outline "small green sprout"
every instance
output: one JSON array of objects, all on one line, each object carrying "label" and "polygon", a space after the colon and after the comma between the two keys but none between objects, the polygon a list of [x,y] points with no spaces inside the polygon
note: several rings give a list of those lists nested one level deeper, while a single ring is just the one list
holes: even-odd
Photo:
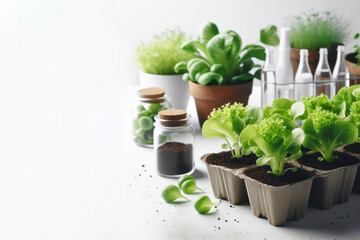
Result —
[{"label": "small green sprout", "polygon": [[198,187],[197,186],[194,180],[188,180],[184,182],[183,183],[181,186],[181,190],[186,194],[191,194],[197,191],[200,191],[204,193],[205,191],[202,189]]},{"label": "small green sprout", "polygon": [[152,118],[146,116],[142,116],[144,117],[139,118],[139,125],[141,129],[145,130],[149,130],[153,128],[153,124],[154,122]]},{"label": "small green sprout", "polygon": [[182,195],[178,187],[174,185],[170,185],[170,186],[163,190],[162,195],[163,199],[168,203],[177,203],[180,201],[175,201],[179,198],[182,198],[188,200],[186,201],[190,201],[189,199]]},{"label": "small green sprout", "polygon": [[183,175],[183,176],[179,178],[178,182],[178,186],[181,190],[182,189],[182,185],[185,181],[190,180],[196,181],[195,180],[191,175]]},{"label": "small green sprout", "polygon": [[218,202],[214,203],[210,200],[208,196],[201,196],[196,202],[194,206],[196,210],[197,211],[201,214],[208,214],[212,207],[217,205],[220,203]]}]

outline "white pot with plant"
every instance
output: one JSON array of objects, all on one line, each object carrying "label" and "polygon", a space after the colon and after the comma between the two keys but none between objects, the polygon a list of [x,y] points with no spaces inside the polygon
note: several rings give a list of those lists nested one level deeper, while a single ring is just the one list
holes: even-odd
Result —
[{"label": "white pot with plant", "polygon": [[187,108],[189,97],[189,89],[188,84],[182,80],[182,74],[175,73],[174,66],[180,61],[186,61],[194,57],[193,54],[186,52],[181,49],[181,45],[189,39],[186,34],[178,30],[167,30],[159,35],[155,35],[151,41],[147,44],[142,44],[137,47],[135,57],[137,63],[140,70],[139,74],[140,84],[142,88],[151,87],[159,87],[163,88],[170,99],[173,107],[186,110]]}]

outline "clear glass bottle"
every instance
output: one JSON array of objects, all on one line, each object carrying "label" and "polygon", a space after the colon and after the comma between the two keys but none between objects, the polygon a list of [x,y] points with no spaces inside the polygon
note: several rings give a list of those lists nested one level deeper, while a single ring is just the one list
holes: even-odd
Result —
[{"label": "clear glass bottle", "polygon": [[319,62],[316,69],[314,77],[314,94],[317,96],[321,94],[322,93],[328,95],[329,98],[332,98],[335,94],[335,88],[334,83],[332,79],[332,76],[328,61],[328,52],[326,48],[320,48],[319,55]]},{"label": "clear glass bottle", "polygon": [[300,100],[302,96],[306,96],[313,95],[313,90],[314,86],[313,80],[313,76],[310,69],[308,59],[308,50],[306,49],[301,49],[300,52],[300,59],[298,68],[295,77],[295,100],[299,101]]},{"label": "clear glass bottle", "polygon": [[265,53],[266,53],[266,57],[265,61],[264,66],[261,73],[261,107],[263,108],[270,105],[272,101],[276,99],[276,86],[275,65],[273,55],[273,49],[272,47],[270,48],[266,48]]},{"label": "clear glass bottle", "polygon": [[140,146],[147,147],[153,147],[153,142],[154,118],[158,113],[159,111],[171,108],[170,100],[166,97],[164,89],[160,88],[146,88],[138,91],[137,93],[137,97],[135,102],[135,106],[132,111],[133,127],[133,138],[136,144]]},{"label": "clear glass bottle", "polygon": [[333,79],[335,82],[335,95],[342,87],[349,86],[350,76],[346,63],[345,58],[345,46],[339,45],[337,48],[337,58],[335,66],[333,72]]},{"label": "clear glass bottle", "polygon": [[191,115],[186,113],[186,111],[177,109],[162,110],[155,118],[154,141],[154,149],[157,173],[162,176],[167,177],[178,177],[185,174],[191,174],[194,170],[193,148],[194,142],[194,131],[191,120]]}]

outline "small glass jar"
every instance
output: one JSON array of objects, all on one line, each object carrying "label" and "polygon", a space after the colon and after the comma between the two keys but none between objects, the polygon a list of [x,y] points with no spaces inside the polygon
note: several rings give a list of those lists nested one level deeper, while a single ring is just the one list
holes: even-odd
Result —
[{"label": "small glass jar", "polygon": [[171,109],[167,110],[161,111],[155,118],[154,141],[154,148],[156,164],[156,169],[159,175],[166,177],[178,177],[185,174],[191,174],[194,170],[193,150],[194,140],[194,131],[191,120],[191,115],[186,113],[186,111],[177,109]]},{"label": "small glass jar", "polygon": [[147,147],[153,147],[153,142],[154,118],[158,113],[159,111],[171,108],[170,100],[166,97],[164,89],[160,88],[146,88],[138,91],[137,95],[138,95],[137,99],[135,102],[135,107],[132,112],[133,126],[133,138],[136,144],[140,146]]}]

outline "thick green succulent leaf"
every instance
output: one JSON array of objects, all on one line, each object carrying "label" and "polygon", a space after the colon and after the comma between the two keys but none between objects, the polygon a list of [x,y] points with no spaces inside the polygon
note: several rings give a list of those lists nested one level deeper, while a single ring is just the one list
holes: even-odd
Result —
[{"label": "thick green succulent leaf", "polygon": [[214,61],[216,63],[222,64],[226,70],[227,73],[231,73],[237,58],[239,57],[238,54],[240,50],[241,46],[241,43],[238,38],[228,33],[221,33],[212,38],[207,44],[206,47],[209,51],[211,57]]},{"label": "thick green succulent leaf", "polygon": [[202,61],[198,61],[193,64],[192,63],[190,70],[189,68],[190,77],[192,80],[196,80],[196,74],[198,73],[202,74],[210,71],[210,67],[209,66],[206,62]]},{"label": "thick green succulent leaf", "polygon": [[221,64],[213,64],[210,69],[211,72],[217,73],[223,76],[227,75],[226,74],[226,71],[223,65]]},{"label": "thick green succulent leaf", "polygon": [[205,56],[211,63],[211,58],[209,53],[205,45],[199,42],[200,41],[191,40],[186,42],[181,46],[183,50],[188,52],[196,54],[196,55],[201,56],[205,55]]},{"label": "thick green succulent leaf", "polygon": [[183,73],[182,80],[186,82],[190,80],[190,78],[189,73],[185,73],[184,75]]},{"label": "thick green succulent leaf", "polygon": [[208,22],[201,26],[200,31],[200,35],[199,33],[200,38],[200,42],[206,45],[208,41],[218,34],[219,34],[219,31],[217,27],[214,23],[210,22]]},{"label": "thick green succulent leaf", "polygon": [[265,28],[260,30],[260,41],[265,44],[268,45],[273,46],[277,46],[279,43],[279,38],[277,34],[277,27],[273,25],[270,25]]},{"label": "thick green succulent leaf", "polygon": [[217,73],[209,72],[202,74],[199,78],[198,83],[201,85],[207,85],[213,81],[215,81],[219,84],[217,85],[222,85],[222,84],[224,80],[223,76]]},{"label": "thick green succulent leaf", "polygon": [[266,50],[262,47],[258,47],[256,48],[249,48],[245,53],[240,59],[239,64],[244,63],[246,59],[256,58],[264,61],[266,56],[265,51]]},{"label": "thick green succulent leaf", "polygon": [[254,77],[254,76],[248,73],[243,73],[245,74],[242,74],[235,76],[231,78],[231,82],[235,84],[236,83],[242,81],[248,81],[253,79]]},{"label": "thick green succulent leaf", "polygon": [[187,62],[183,61],[178,63],[174,66],[174,69],[175,73],[179,73],[186,72],[187,70]]}]

